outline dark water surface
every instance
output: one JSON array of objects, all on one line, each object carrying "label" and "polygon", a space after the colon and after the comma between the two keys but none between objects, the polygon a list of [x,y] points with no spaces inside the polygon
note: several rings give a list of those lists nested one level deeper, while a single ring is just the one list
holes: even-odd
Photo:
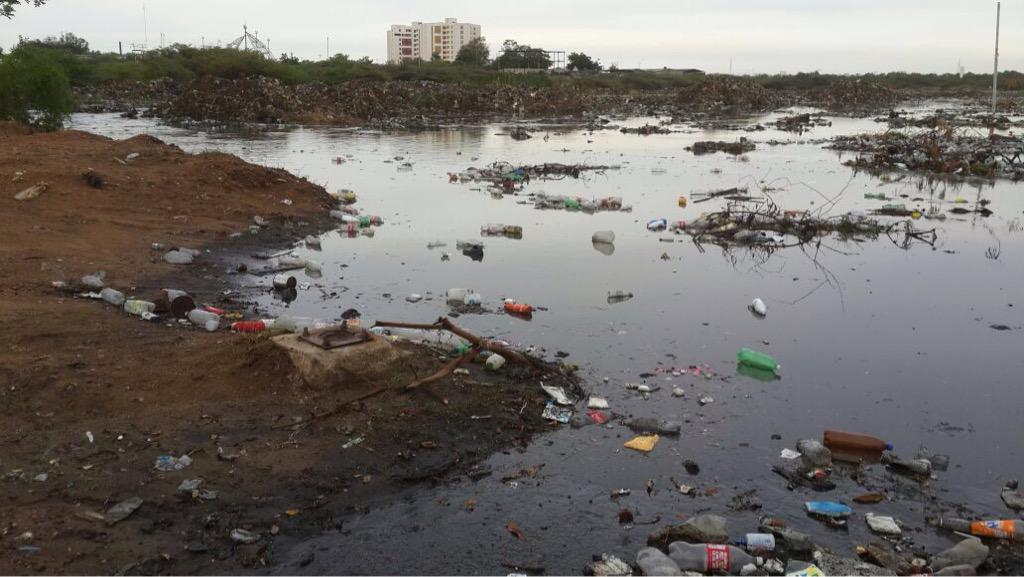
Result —
[{"label": "dark water surface", "polygon": [[[917,542],[935,551],[954,542],[924,524],[938,503],[960,503],[979,515],[1012,519],[998,497],[1004,481],[1024,474],[1024,386],[1024,295],[1022,287],[1024,187],[1009,182],[919,185],[915,177],[888,184],[867,174],[856,175],[816,138],[885,129],[869,119],[838,119],[801,137],[772,130],[754,133],[694,130],[650,137],[549,126],[527,141],[514,142],[496,125],[394,134],[322,128],[297,128],[251,137],[190,131],[106,115],[78,115],[73,127],[120,138],[146,132],[190,151],[218,150],[295,173],[327,187],[356,190],[360,209],[385,219],[373,238],[324,234],[322,252],[298,251],[324,263],[323,279],[300,279],[343,295],[323,302],[317,289],[300,292],[289,313],[331,320],[355,306],[365,318],[428,322],[448,312],[442,296],[447,287],[474,287],[495,310],[505,296],[548,308],[527,321],[499,314],[463,315],[456,322],[480,334],[567,352],[616,413],[686,421],[680,438],[665,437],[647,456],[621,447],[633,434],[622,426],[556,429],[522,453],[497,454],[487,462],[496,473],[480,481],[413,490],[399,503],[345,520],[344,531],[293,544],[281,540],[283,571],[309,573],[508,573],[513,565],[544,567],[547,573],[579,573],[594,553],[610,552],[631,562],[652,526],[620,527],[615,516],[621,506],[631,507],[641,521],[661,516],[662,524],[701,512],[724,514],[734,538],[755,530],[760,513],[779,516],[845,556],[870,538],[862,513],[873,511],[896,516]],[[990,200],[993,216],[966,215],[914,222],[920,228],[938,228],[935,247],[916,242],[904,250],[885,237],[860,243],[829,240],[820,252],[785,249],[769,256],[737,251],[730,256],[711,244],[702,252],[685,236],[648,232],[643,224],[652,218],[688,219],[723,206],[718,200],[678,208],[677,196],[735,186],[770,186],[772,199],[783,209],[818,209],[839,195],[829,214],[876,208],[883,202],[862,198],[866,191],[925,198],[906,206],[949,210],[955,197]],[[769,468],[801,437],[819,438],[826,427],[874,433],[894,443],[898,455],[912,458],[921,445],[951,457],[950,470],[938,473],[925,494],[907,482],[895,501],[873,506],[855,505],[848,533],[832,531],[803,514],[804,500],[847,500],[865,490],[845,478],[831,494],[791,491]],[[622,169],[556,181],[533,181],[521,196],[491,197],[480,184],[450,184],[446,174],[499,160],[522,164],[551,162],[620,165]],[[619,195],[634,211],[592,214],[538,210],[516,203],[537,190],[595,198]],[[782,379],[765,383],[736,374],[735,354],[743,345],[766,351],[780,360]],[[646,400],[623,386],[656,368],[707,363],[725,379],[658,375],[646,381],[663,387]],[[455,249],[457,239],[480,239],[481,224],[520,224],[524,239],[485,238],[484,259],[475,262]],[[743,161],[723,154],[695,156],[683,149],[696,140],[734,140],[741,135],[758,143]],[[733,495],[755,488],[763,511],[730,510]],[[613,255],[592,248],[593,231],[611,229],[617,236]],[[502,476],[532,464],[545,464],[538,478],[502,484]],[[674,491],[670,478],[718,493],[693,499]],[[755,296],[768,303],[768,317],[756,319],[745,308]],[[889,474],[876,465],[869,475],[881,488],[894,488]],[[609,306],[606,293],[631,290],[636,298]],[[681,465],[685,458],[701,464],[699,476],[688,476]],[[527,537],[518,542],[504,528],[512,520]],[[413,292],[435,297],[412,305],[403,298]],[[633,495],[614,502],[609,492],[630,487]],[[671,396],[674,384],[687,390],[684,399]],[[707,393],[715,402],[701,408],[696,400]],[[470,497],[478,502],[472,513],[461,505]],[[430,241],[447,242],[446,248],[427,250]],[[395,155],[414,165],[400,170]],[[990,324],[1006,324],[1015,330],[997,331]],[[308,567],[295,563],[315,553]],[[654,479],[653,496],[643,490]],[[654,119],[629,119],[635,126]]]}]

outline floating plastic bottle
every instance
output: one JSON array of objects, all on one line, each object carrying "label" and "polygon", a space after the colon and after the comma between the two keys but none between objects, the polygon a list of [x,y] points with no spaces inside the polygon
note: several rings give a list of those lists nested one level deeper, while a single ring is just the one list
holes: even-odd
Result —
[{"label": "floating plastic bottle", "polygon": [[294,276],[281,274],[273,276],[273,287],[278,290],[289,289],[294,289],[297,285],[297,281]]},{"label": "floating plastic bottle", "polygon": [[726,573],[732,575],[739,575],[744,566],[753,564],[758,566],[762,564],[762,558],[754,557],[737,547],[721,544],[693,544],[680,541],[669,544],[669,557],[684,571],[695,571],[703,573]]},{"label": "floating plastic bottle", "polygon": [[248,333],[257,333],[265,331],[272,326],[273,321],[258,320],[254,321],[239,321],[231,324],[231,330],[235,332]]},{"label": "floating plastic bottle", "polygon": [[503,356],[495,353],[490,355],[486,360],[485,365],[488,370],[495,371],[499,370],[505,364],[506,360]]},{"label": "floating plastic bottle", "polygon": [[618,291],[609,292],[607,295],[607,303],[612,304],[624,302],[633,298],[634,296],[632,292],[617,290]]},{"label": "floating plastic bottle", "polygon": [[832,456],[831,451],[822,444],[815,440],[811,439],[802,439],[796,443],[796,448],[801,454],[802,459],[804,463],[811,467],[829,467],[832,463]]},{"label": "floating plastic bottle", "polygon": [[767,313],[767,309],[766,305],[763,300],[759,298],[754,298],[750,306],[751,311],[756,315],[760,317],[765,317]]},{"label": "floating plastic bottle", "polygon": [[108,287],[101,290],[100,293],[101,298],[106,302],[116,307],[121,307],[124,303],[126,299],[125,295],[119,291]]},{"label": "floating plastic bottle", "polygon": [[144,314],[152,314],[156,308],[156,304],[152,302],[141,300],[126,300],[123,305],[123,308],[126,313],[137,316],[144,316]]},{"label": "floating plastic bottle", "polygon": [[476,292],[472,289],[468,288],[449,288],[446,293],[446,300],[450,301],[460,302],[464,301],[467,296]]},{"label": "floating plastic bottle", "polygon": [[214,332],[219,328],[220,320],[220,316],[214,313],[207,311],[198,309],[194,309],[188,312],[187,316],[190,322],[197,326],[204,328],[207,332]]},{"label": "floating plastic bottle", "polygon": [[646,227],[649,231],[661,231],[666,229],[668,225],[667,219],[661,218],[659,219],[655,219],[647,222]]},{"label": "floating plastic bottle", "polygon": [[644,575],[653,576],[672,576],[681,574],[680,568],[677,563],[658,549],[653,547],[647,547],[640,550],[637,555],[636,563],[640,568]]},{"label": "floating plastic bottle", "polygon": [[825,430],[823,436],[824,445],[832,449],[868,452],[882,452],[888,450],[893,450],[893,445],[873,436],[863,434],[846,432],[834,430]]},{"label": "floating plastic bottle", "polygon": [[482,295],[474,292],[466,295],[463,300],[463,304],[467,306],[477,306],[481,305],[482,301]]},{"label": "floating plastic bottle", "polygon": [[747,348],[741,348],[738,352],[737,356],[739,364],[748,366],[765,371],[776,372],[781,368],[779,364],[772,356]]},{"label": "floating plastic bottle", "polygon": [[747,533],[744,538],[737,541],[737,545],[744,548],[748,551],[754,552],[759,551],[774,551],[776,546],[775,536],[770,533]]},{"label": "floating plastic bottle", "polygon": [[535,308],[530,305],[525,303],[510,302],[506,301],[503,308],[509,313],[523,315],[531,315]]}]

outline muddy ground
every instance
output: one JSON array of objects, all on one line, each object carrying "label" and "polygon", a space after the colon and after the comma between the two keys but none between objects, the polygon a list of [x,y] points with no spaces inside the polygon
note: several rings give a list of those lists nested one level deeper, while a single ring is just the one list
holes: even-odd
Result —
[{"label": "muddy ground", "polygon": [[[201,301],[244,314],[247,303],[223,292],[234,280],[226,272],[234,256],[281,248],[295,238],[331,227],[327,212],[336,203],[322,188],[283,171],[253,166],[225,153],[190,155],[147,136],[118,141],[75,131],[36,135],[5,125],[0,130],[0,325],[0,412],[5,426],[0,431],[0,573],[144,574],[245,572],[274,565],[274,536],[302,537],[341,526],[338,517],[386,502],[414,483],[428,483],[460,475],[485,476],[473,466],[495,450],[519,447],[545,426],[539,416],[543,402],[531,379],[495,378],[473,365],[468,376],[449,378],[412,393],[392,390],[438,369],[445,359],[416,347],[412,359],[380,382],[318,391],[305,386],[286,357],[263,336],[203,332],[194,327],[141,321],[105,304],[56,292],[49,283],[105,269],[109,286],[148,299],[167,286],[187,290]],[[191,268],[166,264],[151,243],[206,249]],[[384,393],[306,425],[287,424],[330,408],[382,383],[391,387]],[[116,504],[135,496],[144,502],[128,519],[110,525],[99,516]],[[187,455],[194,461],[181,471],[161,472],[153,467],[158,455]],[[185,479],[202,479],[214,494],[178,495],[175,491]],[[18,202],[13,195],[41,181],[49,185],[37,198]],[[229,536],[235,528],[256,532],[261,538],[254,544],[238,544]],[[270,221],[257,235],[248,231],[256,214]],[[101,179],[90,184],[81,175],[88,170]]]}]

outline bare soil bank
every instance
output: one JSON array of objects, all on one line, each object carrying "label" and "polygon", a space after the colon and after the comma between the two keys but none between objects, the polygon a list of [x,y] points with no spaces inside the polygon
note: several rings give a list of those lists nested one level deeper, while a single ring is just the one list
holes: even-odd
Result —
[{"label": "bare soil bank", "polygon": [[[265,338],[140,321],[100,302],[74,298],[51,289],[50,283],[105,269],[108,286],[149,299],[162,287],[181,288],[223,309],[245,311],[245,305],[222,295],[225,265],[212,257],[218,250],[249,251],[280,247],[286,240],[331,226],[326,212],[336,203],[322,188],[283,171],[254,166],[226,154],[190,155],[147,136],[118,141],[78,132],[31,134],[3,125],[0,129],[0,353],[0,488],[0,573],[146,574],[247,572],[274,564],[273,542],[278,534],[299,538],[342,526],[339,517],[388,501],[411,484],[472,472],[474,465],[498,448],[522,445],[543,425],[539,416],[543,403],[534,386],[507,376],[500,381],[471,365],[469,376],[443,380],[412,394],[391,390],[303,427],[286,424],[331,409],[365,389],[312,391],[301,383],[288,359]],[[381,384],[396,388],[436,371],[445,360],[416,353]],[[153,244],[212,249],[189,268],[166,264]],[[114,505],[137,496],[143,504],[125,520],[110,525],[98,517]],[[187,455],[194,461],[182,471],[162,472],[153,467],[158,455]],[[215,500],[176,493],[185,479],[202,479]],[[17,201],[14,194],[43,181],[47,189],[34,199]],[[259,534],[258,542],[246,545],[230,538],[236,528]],[[271,221],[257,236],[248,234],[255,214]],[[103,182],[95,188],[81,175],[89,170]],[[359,436],[364,440],[345,449],[342,445]]]}]

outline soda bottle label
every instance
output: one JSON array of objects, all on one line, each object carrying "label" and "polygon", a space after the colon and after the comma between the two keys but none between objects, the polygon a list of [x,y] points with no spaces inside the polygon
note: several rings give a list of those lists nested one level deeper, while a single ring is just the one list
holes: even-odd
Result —
[{"label": "soda bottle label", "polygon": [[707,560],[706,572],[721,571],[728,571],[730,562],[730,551],[728,545],[714,544],[709,544],[706,546]]},{"label": "soda bottle label", "polygon": [[1012,539],[1014,535],[1014,520],[991,520],[989,521],[979,521],[971,524],[971,534],[979,536],[1001,539]]}]

